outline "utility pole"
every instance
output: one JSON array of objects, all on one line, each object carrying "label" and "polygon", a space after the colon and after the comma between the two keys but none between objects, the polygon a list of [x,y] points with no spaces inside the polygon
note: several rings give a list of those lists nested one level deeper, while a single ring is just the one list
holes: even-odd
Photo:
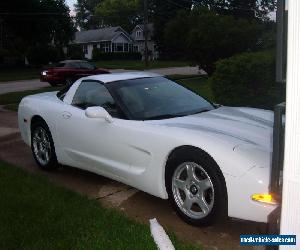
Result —
[{"label": "utility pole", "polygon": [[0,48],[2,49],[4,46],[4,40],[3,42],[4,39],[3,32],[4,34],[3,29],[3,21],[4,20],[0,19]]},{"label": "utility pole", "polygon": [[144,35],[143,33],[144,37],[144,54],[145,66],[148,67],[148,62],[149,64],[148,59],[148,0],[144,0]]}]

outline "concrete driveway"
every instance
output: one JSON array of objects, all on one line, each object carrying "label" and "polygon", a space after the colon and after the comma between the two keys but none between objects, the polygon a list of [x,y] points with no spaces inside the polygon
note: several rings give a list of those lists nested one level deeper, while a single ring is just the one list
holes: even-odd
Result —
[{"label": "concrete driveway", "polygon": [[[47,82],[42,82],[38,79],[32,79],[30,80],[22,80],[5,82],[1,82],[0,85],[0,94],[4,94],[5,93],[22,91],[27,90],[32,90],[50,86]],[[205,74],[205,72],[201,70],[199,71],[198,67],[193,67],[188,66],[184,67],[177,67],[165,68],[146,70],[149,72],[151,72],[163,75],[174,75],[172,74],[188,75]],[[124,72],[130,72],[131,70],[116,69],[115,70],[111,70],[109,71],[113,73]]]},{"label": "concrete driveway", "polygon": [[68,167],[63,167],[53,172],[45,172],[40,170],[35,163],[31,154],[30,148],[24,144],[20,137],[17,124],[17,113],[0,109],[0,159],[9,163],[19,166],[27,171],[37,174],[41,174],[45,176],[52,182],[102,202],[107,206],[118,208],[131,217],[148,224],[148,220],[155,217],[163,227],[175,233],[182,240],[204,245],[206,249],[265,249],[262,247],[243,247],[239,246],[239,238],[240,234],[263,234],[266,230],[265,224],[234,220],[231,219],[225,222],[212,226],[200,228],[191,226],[183,222],[175,213],[169,205],[168,201],[160,199],[130,187],[95,174]]}]

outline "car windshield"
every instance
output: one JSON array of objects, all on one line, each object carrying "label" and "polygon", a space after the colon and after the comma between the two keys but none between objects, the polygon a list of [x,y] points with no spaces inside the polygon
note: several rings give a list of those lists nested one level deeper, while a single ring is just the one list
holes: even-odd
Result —
[{"label": "car windshield", "polygon": [[87,62],[81,62],[79,63],[80,67],[80,68],[87,69],[95,69],[96,67],[94,65]]},{"label": "car windshield", "polygon": [[143,78],[130,80],[126,80],[110,83],[109,87],[129,114],[132,119],[139,120],[164,119],[174,117],[190,115],[214,109],[214,106],[203,98],[195,93],[172,81],[163,77],[153,77],[149,78]]}]

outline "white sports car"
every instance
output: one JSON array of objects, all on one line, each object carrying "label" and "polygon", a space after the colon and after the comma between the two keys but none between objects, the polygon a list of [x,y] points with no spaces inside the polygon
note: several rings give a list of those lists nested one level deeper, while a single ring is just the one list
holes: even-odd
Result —
[{"label": "white sports car", "polygon": [[137,72],[89,76],[78,80],[71,86],[59,92],[42,93],[23,98],[19,106],[18,115],[19,126],[23,140],[30,146],[37,164],[43,169],[48,170],[55,169],[59,164],[72,166],[99,174],[127,184],[158,197],[170,200],[178,214],[187,222],[194,225],[205,225],[223,216],[227,216],[266,223],[268,216],[277,206],[268,189],[269,183],[272,147],[273,114],[271,111],[249,108],[235,108],[214,105],[195,93],[170,80],[155,74]]}]

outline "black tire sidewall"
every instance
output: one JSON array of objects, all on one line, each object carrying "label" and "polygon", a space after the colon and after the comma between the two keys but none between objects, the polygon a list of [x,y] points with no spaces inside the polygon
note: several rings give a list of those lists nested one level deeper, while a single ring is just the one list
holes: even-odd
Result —
[{"label": "black tire sidewall", "polygon": [[[41,121],[37,122],[32,124],[31,133],[31,148],[33,156],[36,162],[41,169],[49,171],[50,170],[56,169],[58,166],[57,158],[56,156],[54,144],[51,133],[46,123]],[[43,128],[46,132],[50,142],[51,150],[50,161],[45,165],[40,164],[40,163],[36,157],[33,147],[33,137],[34,131],[39,127]]]},{"label": "black tire sidewall", "polygon": [[[166,172],[166,187],[170,202],[179,216],[185,221],[189,224],[196,226],[206,226],[218,221],[222,221],[227,215],[227,193],[224,178],[218,166],[212,158],[207,154],[203,151],[196,150],[192,150],[187,152],[179,154],[168,162]],[[185,162],[194,162],[201,166],[207,173],[211,179],[214,189],[214,204],[212,209],[209,214],[205,217],[200,219],[194,219],[189,217],[184,213],[180,209],[177,204],[174,198],[172,188],[172,181],[173,175],[178,166]]]}]

